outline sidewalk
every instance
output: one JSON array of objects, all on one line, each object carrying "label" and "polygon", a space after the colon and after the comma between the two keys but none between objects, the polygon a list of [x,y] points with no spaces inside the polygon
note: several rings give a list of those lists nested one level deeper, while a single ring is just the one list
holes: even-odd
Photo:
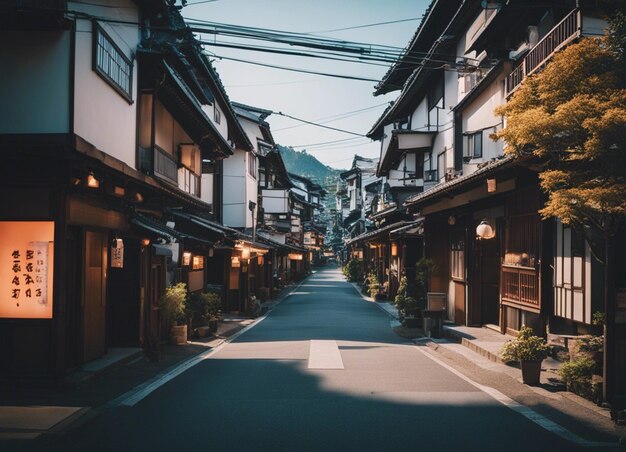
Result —
[{"label": "sidewalk", "polygon": [[[427,346],[434,354],[444,350],[462,358],[482,369],[500,373],[522,383],[521,370],[517,367],[504,364],[500,357],[500,351],[505,342],[513,339],[513,337],[485,327],[468,327],[449,324],[443,324],[443,338],[437,339],[424,337],[413,340],[416,344]],[[539,387],[527,387],[536,394],[552,401],[557,401],[562,397],[573,402],[605,419],[611,419],[609,410],[598,406],[591,402],[573,393],[567,391],[561,381],[558,373],[562,363],[550,357],[543,361]],[[377,301],[361,293],[360,286],[356,283],[350,283],[363,299],[374,304],[390,316],[392,326],[400,324],[398,312],[394,304],[388,300]]]},{"label": "sidewalk", "polygon": [[[63,387],[44,387],[22,386],[18,383],[10,388],[2,388],[0,395],[0,450],[11,444],[20,444],[27,440],[33,440],[43,435],[57,435],[79,426],[95,417],[102,411],[108,408],[107,404],[143,384],[162,375],[203,353],[217,348],[238,332],[256,320],[242,316],[225,315],[214,336],[188,341],[186,345],[166,345],[158,362],[153,362],[139,349],[116,349],[103,358],[90,363],[64,381]],[[265,313],[285,299],[300,283],[286,287],[272,300],[263,304]]]}]

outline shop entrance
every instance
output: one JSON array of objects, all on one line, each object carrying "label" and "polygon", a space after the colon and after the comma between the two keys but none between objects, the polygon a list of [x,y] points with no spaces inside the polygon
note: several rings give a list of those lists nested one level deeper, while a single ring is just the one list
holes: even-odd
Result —
[{"label": "shop entrance", "polygon": [[141,265],[140,261],[141,251],[139,241],[134,239],[124,238],[123,268],[110,267],[108,275],[107,333],[107,346],[112,347],[135,347],[140,345],[140,299]]}]

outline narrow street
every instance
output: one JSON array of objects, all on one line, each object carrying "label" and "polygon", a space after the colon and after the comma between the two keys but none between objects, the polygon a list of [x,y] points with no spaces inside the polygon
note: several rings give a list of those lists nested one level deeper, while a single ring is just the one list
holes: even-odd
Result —
[{"label": "narrow street", "polygon": [[394,334],[385,313],[372,304],[364,301],[334,265],[325,267],[306,280],[261,322],[218,351],[134,404],[112,408],[54,445],[60,450],[85,451],[110,450],[147,451],[188,449],[237,451],[258,450],[494,450],[503,446],[508,450],[573,450],[567,442],[506,407],[487,394],[431,359],[416,346],[408,343]]}]

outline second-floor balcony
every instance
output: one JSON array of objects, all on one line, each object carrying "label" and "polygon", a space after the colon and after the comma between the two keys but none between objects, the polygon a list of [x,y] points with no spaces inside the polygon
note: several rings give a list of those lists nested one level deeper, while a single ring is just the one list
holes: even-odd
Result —
[{"label": "second-floor balcony", "polygon": [[400,154],[410,151],[429,150],[432,146],[433,141],[436,131],[420,131],[400,129],[396,129],[391,132],[391,136],[384,139],[380,162],[377,171],[379,176],[387,173],[391,168],[393,162],[398,158]]},{"label": "second-floor balcony", "polygon": [[583,17],[581,11],[577,9],[571,12],[567,15],[544,36],[536,45],[531,48],[521,61],[506,78],[505,83],[506,95],[509,96],[519,87],[524,79],[535,72],[541,69],[550,59],[555,53],[576,39],[585,34],[583,28]]}]

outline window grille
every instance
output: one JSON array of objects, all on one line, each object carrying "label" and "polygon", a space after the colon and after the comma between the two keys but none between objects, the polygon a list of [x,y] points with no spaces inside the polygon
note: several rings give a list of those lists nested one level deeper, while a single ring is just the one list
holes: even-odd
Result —
[{"label": "window grille", "polygon": [[120,94],[129,101],[132,101],[132,63],[130,59],[125,56],[121,50],[98,24],[94,22],[94,70],[109,84]]}]

